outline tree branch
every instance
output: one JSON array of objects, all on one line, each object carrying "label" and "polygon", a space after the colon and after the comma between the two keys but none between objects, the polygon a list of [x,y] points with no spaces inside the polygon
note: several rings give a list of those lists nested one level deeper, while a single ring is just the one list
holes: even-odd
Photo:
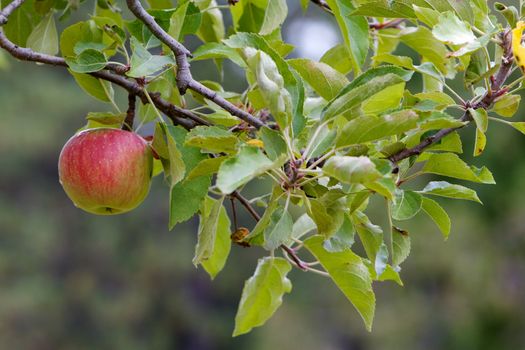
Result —
[{"label": "tree branch", "polygon": [[[0,11],[0,47],[4,49],[14,57],[26,61],[30,61],[68,68],[68,66],[64,59],[60,57],[39,53],[27,48],[20,47],[9,40],[5,34],[2,26],[7,23],[10,15],[19,7],[24,3],[24,0],[15,0]],[[209,123],[200,117],[190,111],[178,107],[161,98],[158,93],[149,93],[156,107],[172,120],[174,124],[183,126],[187,129],[191,129],[197,125],[209,125]],[[138,96],[145,105],[149,102],[143,90],[145,88],[136,82],[129,80],[123,76],[119,75],[123,73],[122,68],[115,65],[109,65],[106,70],[90,73],[94,77],[113,83],[123,88],[129,93]],[[112,74],[111,70],[116,72]]]},{"label": "tree branch", "polygon": [[421,154],[426,148],[440,141],[441,139],[455,131],[458,130],[471,123],[473,119],[468,110],[469,108],[478,109],[482,108],[485,109],[489,108],[495,100],[506,92],[506,89],[502,86],[511,73],[513,58],[511,43],[511,31],[508,29],[501,34],[501,45],[504,52],[502,58],[502,62],[500,67],[496,74],[491,79],[490,88],[479,102],[469,101],[465,106],[465,114],[459,119],[468,124],[455,128],[442,129],[433,135],[426,138],[417,145],[411,148],[404,149],[388,158],[393,163],[397,163],[404,159],[408,158],[412,156]]},{"label": "tree branch", "polygon": [[185,93],[187,89],[191,89],[199,94],[212,101],[233,115],[243,120],[258,129],[266,125],[264,123],[249,113],[239,108],[217,94],[216,92],[193,79],[190,69],[188,58],[191,54],[184,46],[168,34],[142,6],[140,0],[126,0],[128,8],[138,19],[142,21],[159,40],[167,45],[172,50],[175,55],[177,66],[177,85],[181,94]]}]

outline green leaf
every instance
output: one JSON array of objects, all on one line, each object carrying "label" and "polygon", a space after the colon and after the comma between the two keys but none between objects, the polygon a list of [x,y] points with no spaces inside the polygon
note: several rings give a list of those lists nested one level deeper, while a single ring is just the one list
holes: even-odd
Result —
[{"label": "green leaf", "polygon": [[263,22],[259,31],[260,34],[265,35],[271,34],[273,31],[281,27],[282,24],[287,17],[288,11],[286,0],[267,0],[266,9]]},{"label": "green leaf", "polygon": [[239,32],[248,32],[259,33],[263,35],[270,35],[280,28],[285,19],[288,14],[288,10],[286,0],[246,0],[239,3],[239,6],[230,6],[235,29]]},{"label": "green leaf", "polygon": [[488,127],[488,115],[486,110],[482,108],[477,109],[469,108],[468,110],[470,114],[474,120],[478,129],[479,130],[485,133]]},{"label": "green leaf", "polygon": [[451,222],[449,217],[445,210],[435,201],[429,198],[423,197],[422,206],[423,211],[433,220],[438,227],[442,234],[445,240],[447,239],[450,233],[451,226]]},{"label": "green leaf", "polygon": [[224,196],[217,200],[207,199],[202,203],[205,204],[207,200],[212,202],[209,212],[205,206],[201,211],[201,220],[199,225],[198,238],[194,257],[192,261],[195,266],[197,266],[204,261],[208,259],[212,256],[214,249],[216,239],[219,217],[222,207]]},{"label": "green leaf", "polygon": [[197,4],[201,10],[202,16],[200,27],[197,33],[198,37],[205,42],[220,42],[224,37],[225,32],[223,16],[221,11],[218,7],[217,9],[218,3],[214,0],[208,2],[209,3],[206,8],[201,7],[198,2]]},{"label": "green leaf", "polygon": [[352,223],[346,214],[345,214],[343,223],[336,233],[324,241],[323,247],[329,252],[341,252],[347,250],[349,250],[355,241],[355,230]]},{"label": "green leaf", "polygon": [[389,200],[394,200],[394,195],[396,187],[395,180],[391,177],[387,175],[373,182],[369,182],[364,184],[367,188],[384,197]]},{"label": "green leaf", "polygon": [[422,170],[423,173],[432,173],[445,176],[476,182],[488,184],[494,184],[495,182],[491,172],[485,167],[481,168],[477,168],[473,166],[469,166],[460,159],[456,154],[450,153],[436,153],[429,156],[427,161]]},{"label": "green leaf", "polygon": [[448,50],[447,50],[446,46],[435,38],[430,30],[421,26],[416,28],[412,27],[404,29],[401,33],[401,41],[424,57],[427,60],[435,65],[442,74],[453,78],[453,69],[451,60],[447,59]]},{"label": "green leaf", "polygon": [[465,125],[465,122],[462,122],[455,118],[445,113],[439,112],[434,112],[421,121],[418,125],[418,129],[421,131],[436,130],[450,128],[458,128]]},{"label": "green leaf", "polygon": [[505,94],[496,100],[491,110],[496,113],[503,117],[510,118],[516,113],[518,109],[520,104],[521,96],[513,94]]},{"label": "green leaf", "polygon": [[364,63],[368,53],[369,47],[369,28],[367,19],[363,16],[351,16],[350,14],[355,8],[352,3],[353,2],[342,0],[327,0],[327,2],[334,14],[342,34],[347,48],[348,48],[353,65],[353,69],[356,75],[361,72],[361,67]]},{"label": "green leaf", "polygon": [[197,61],[209,59],[227,58],[239,66],[245,68],[246,66],[245,62],[236,50],[223,44],[219,43],[210,42],[200,46],[193,52],[193,56],[192,61]]},{"label": "green leaf", "polygon": [[416,18],[414,11],[416,7],[421,7],[436,10],[437,12],[454,11],[463,19],[469,22],[472,21],[473,12],[468,1],[460,0],[415,0],[411,1],[403,0],[374,0],[370,1],[361,1],[358,3],[363,4],[352,14],[358,14],[376,17],[405,18]]},{"label": "green leaf", "polygon": [[197,126],[190,131],[186,137],[185,145],[197,147],[214,153],[224,152],[229,153],[233,152],[237,149],[238,139],[233,133],[229,131],[216,126]]},{"label": "green leaf", "polygon": [[[310,232],[316,229],[317,227],[314,221],[305,213],[306,214],[303,214],[294,222],[292,230],[292,237],[296,239],[299,239]],[[293,241],[288,242],[291,244],[292,242]]]},{"label": "green leaf", "polygon": [[382,228],[378,226],[371,223],[369,219],[366,215],[359,211],[355,211],[355,212],[351,217],[352,222],[359,236],[361,242],[365,250],[367,256],[375,265],[377,256],[381,246],[383,243],[383,233]]},{"label": "green leaf", "polygon": [[303,129],[306,123],[303,110],[305,95],[304,87],[301,80],[294,74],[287,63],[273,47],[262,37],[256,34],[244,33],[238,33],[223,41],[228,46],[239,49],[243,49],[247,47],[252,47],[263,51],[268,54],[275,63],[278,69],[280,74],[283,78],[285,87],[289,92],[292,99],[293,114],[293,118],[292,122],[293,126],[293,132],[296,136]]},{"label": "green leaf", "polygon": [[362,109],[365,114],[380,114],[384,112],[389,110],[396,109],[401,105],[401,102],[404,96],[405,87],[405,83],[400,83],[386,88],[382,91],[379,92],[364,102],[362,106]]},{"label": "green leaf", "polygon": [[507,124],[511,126],[522,133],[525,134],[525,122],[504,122]]},{"label": "green leaf", "polygon": [[415,17],[414,12],[411,5],[411,2],[398,0],[392,0],[388,1],[384,0],[372,0],[368,1],[363,1],[359,3],[361,4],[352,14],[369,16],[376,17],[399,18],[411,18]]},{"label": "green leaf", "polygon": [[[149,49],[160,46],[161,44],[160,40],[154,36],[148,28],[144,24],[144,23],[137,19],[137,20],[126,22],[126,27],[131,35],[136,38],[142,43],[143,43],[146,48]],[[160,25],[163,22],[157,21]]]},{"label": "green leaf", "polygon": [[198,31],[201,24],[202,17],[201,13],[199,9],[193,2],[189,1],[184,1],[186,2],[181,2],[177,8],[173,13],[170,18],[169,35],[179,41],[183,41],[185,35],[190,34],[194,34]]},{"label": "green leaf", "polygon": [[[110,82],[105,81],[96,78],[89,75],[85,74],[76,73],[70,70],[68,70],[74,78],[77,83],[85,92],[94,97],[105,102],[111,102],[110,97],[113,98],[114,94],[113,88]],[[105,92],[108,91],[109,95],[110,96]]]},{"label": "green leaf", "polygon": [[[374,57],[375,61],[388,63],[414,71],[423,74],[423,78],[430,77],[442,83],[444,80],[443,74],[439,71],[433,63],[429,62],[425,62],[420,65],[414,65],[412,58],[404,56],[400,56],[389,54],[382,54]],[[378,67],[378,69],[382,67]]]},{"label": "green leaf", "polygon": [[344,113],[356,107],[372,96],[390,86],[395,85],[410,80],[412,73],[396,67],[389,66],[371,69],[354,80],[339,93],[339,95],[330,102],[325,109],[324,114],[324,119],[328,119]]},{"label": "green leaf", "polygon": [[99,51],[92,49],[87,49],[83,51],[76,57],[66,57],[66,62],[71,70],[77,73],[87,73],[99,71],[105,68],[107,61],[103,53]]},{"label": "green leaf", "polygon": [[372,281],[369,270],[363,262],[361,258],[349,250],[341,252],[329,252],[325,250],[323,246],[324,238],[321,236],[313,236],[304,242],[306,247],[317,259],[329,274],[332,279],[357,310],[363,319],[367,330],[371,331],[375,309],[375,296],[372,287]]},{"label": "green leaf", "polygon": [[312,128],[313,135],[310,137],[308,142],[312,145],[309,150],[305,157],[309,159],[321,156],[330,149],[334,145],[337,134],[337,132],[335,129],[331,129],[324,123],[320,122],[320,125]]},{"label": "green leaf", "polygon": [[344,201],[336,197],[335,200],[329,192],[318,199],[310,198],[306,206],[308,215],[312,218],[316,225],[318,233],[328,238],[334,235],[340,228],[344,221],[345,211]]},{"label": "green leaf", "polygon": [[457,132],[453,132],[442,139],[437,143],[426,149],[432,151],[441,151],[452,152],[460,154],[463,152],[461,138]]},{"label": "green leaf", "polygon": [[274,186],[270,199],[268,201],[268,205],[263,215],[251,232],[244,240],[251,244],[258,245],[264,245],[264,232],[266,228],[267,228],[271,221],[272,215],[279,206],[279,199],[283,192],[280,186]]},{"label": "green leaf", "polygon": [[131,37],[131,45],[133,53],[131,58],[130,69],[126,74],[128,76],[138,78],[152,75],[161,70],[166,66],[173,65],[175,64],[175,60],[170,56],[152,55],[135,37]]},{"label": "green leaf", "polygon": [[386,269],[388,261],[388,249],[385,243],[383,242],[382,242],[377,253],[375,261],[373,273],[371,273],[373,279],[374,274],[375,275],[381,275]]},{"label": "green leaf", "polygon": [[317,62],[307,59],[291,59],[287,61],[315,91],[320,96],[327,100],[333,99],[349,82],[345,75],[334,69],[325,63]]},{"label": "green leaf", "polygon": [[251,32],[258,33],[261,27],[264,20],[266,9],[267,0],[263,1],[246,0],[239,3],[240,6],[229,6],[232,16],[234,29],[238,32]]},{"label": "green leaf", "polygon": [[[89,24],[86,22],[78,22],[64,29],[61,34],[60,39],[60,49],[62,56],[66,57],[69,56],[74,56],[78,53],[75,51],[75,46],[78,42],[82,41],[88,32],[91,34],[87,28]],[[90,39],[92,40],[85,40],[93,43],[99,41],[92,37],[86,39]]]},{"label": "green leaf", "polygon": [[126,117],[126,113],[121,113],[117,114],[105,112],[89,112],[86,118],[88,122],[87,128],[92,128],[105,126],[114,127],[121,127]]},{"label": "green leaf", "polygon": [[287,149],[286,143],[280,132],[273,130],[269,128],[261,128],[258,133],[260,137],[264,144],[264,148],[268,156],[271,160],[275,160],[279,158],[286,153]]},{"label": "green leaf", "polygon": [[155,129],[154,137],[152,145],[153,148],[160,158],[164,169],[165,178],[168,180],[171,188],[185,177],[186,167],[181,152],[180,152],[176,141],[172,134],[168,130],[165,124],[157,123]]},{"label": "green leaf", "polygon": [[432,195],[450,198],[474,201],[482,204],[482,203],[474,190],[463,186],[449,183],[445,181],[434,181],[428,183],[423,190],[417,192],[419,193],[428,195]]},{"label": "green leaf", "polygon": [[327,161],[323,167],[323,171],[325,175],[330,176],[344,183],[364,183],[373,181],[381,177],[381,173],[377,170],[375,165],[368,157],[362,156],[358,157],[348,156],[334,156]]},{"label": "green leaf", "polygon": [[342,44],[338,44],[329,50],[321,57],[320,62],[324,63],[330,66],[341,73],[347,75],[352,69],[352,61],[350,58],[349,51],[346,46]]},{"label": "green leaf", "polygon": [[395,200],[394,204],[392,208],[392,218],[399,221],[403,220],[407,220],[413,217],[420,211],[422,204],[422,196],[416,192],[410,191],[406,191],[399,189],[396,192]]},{"label": "green leaf", "polygon": [[437,39],[448,44],[460,45],[469,43],[475,41],[476,37],[473,33],[468,24],[460,20],[453,12],[447,11],[439,15],[438,23],[433,27],[432,32]]},{"label": "green leaf", "polygon": [[[170,193],[170,211],[169,226],[171,230],[177,223],[185,221],[192,217],[199,209],[201,204],[208,192],[209,187],[211,183],[211,176],[202,176],[189,180],[187,178],[173,186]],[[180,127],[176,126],[166,126],[166,129],[176,142],[177,147],[181,154],[187,173],[191,172],[197,165],[201,161],[208,157],[201,153],[198,148],[184,145],[184,143],[187,131]]]},{"label": "green leaf", "polygon": [[473,154],[474,157],[478,156],[482,154],[486,146],[487,140],[485,133],[478,128],[477,130],[476,128],[476,136]]},{"label": "green leaf", "polygon": [[257,85],[265,103],[280,127],[283,130],[291,124],[292,110],[292,99],[290,94],[285,87],[283,78],[279,71],[277,66],[270,56],[262,51],[249,47],[242,50],[243,57],[250,68],[256,79]]},{"label": "green leaf", "polygon": [[392,265],[395,267],[400,265],[408,256],[410,252],[411,247],[411,243],[410,238],[408,232],[394,226],[393,225],[392,230],[393,248],[392,261]]},{"label": "green leaf", "polygon": [[248,279],[245,283],[235,320],[235,328],[233,332],[233,336],[237,336],[243,334],[248,333],[251,329],[262,325],[272,316],[282,303],[283,294],[291,292],[292,286],[290,281],[286,276],[291,269],[291,265],[285,259],[281,258],[266,257],[259,260],[254,275]]},{"label": "green leaf", "polygon": [[234,191],[238,188],[254,178],[263,174],[268,170],[277,167],[279,164],[270,160],[259,148],[245,146],[240,148],[239,154],[223,162],[219,169],[217,179],[217,188],[223,193],[228,194]]},{"label": "green leaf", "polygon": [[27,39],[27,47],[37,52],[50,55],[54,55],[58,53],[59,49],[58,35],[54,19],[54,12],[50,11],[42,20],[39,24],[37,24]]},{"label": "green leaf", "polygon": [[277,248],[282,244],[286,243],[291,238],[293,226],[293,220],[291,216],[288,211],[280,208],[273,212],[268,226],[264,232],[264,248],[268,250],[273,250]]},{"label": "green leaf", "polygon": [[189,180],[200,177],[200,176],[211,175],[217,172],[219,168],[223,161],[229,158],[226,156],[211,158],[204,159],[197,164],[188,175],[186,179]]},{"label": "green leaf", "polygon": [[226,210],[223,205],[220,210],[217,226],[214,245],[212,254],[208,258],[208,259],[201,262],[201,265],[213,280],[222,269],[225,265],[231,249],[230,226],[230,220]]},{"label": "green leaf", "polygon": [[336,142],[337,147],[345,146],[378,140],[388,136],[401,134],[416,127],[419,118],[417,114],[409,109],[402,111],[377,117],[372,115],[365,115],[352,120],[344,126]]},{"label": "green leaf", "polygon": [[440,15],[440,12],[435,10],[431,8],[422,7],[415,5],[413,5],[413,7],[416,17],[422,22],[426,24],[431,28],[435,28],[433,27],[438,24]]},{"label": "green leaf", "polygon": [[376,277],[378,281],[386,281],[390,280],[396,282],[398,285],[403,286],[403,283],[400,277],[398,272],[391,266],[390,265],[386,265],[385,269],[382,274]]},{"label": "green leaf", "polygon": [[[26,1],[10,15],[7,23],[3,25],[3,28],[7,37],[16,45],[23,47],[27,47],[27,39],[33,30],[40,17],[35,10],[35,4],[33,0]],[[12,1],[1,0],[2,8]]]}]

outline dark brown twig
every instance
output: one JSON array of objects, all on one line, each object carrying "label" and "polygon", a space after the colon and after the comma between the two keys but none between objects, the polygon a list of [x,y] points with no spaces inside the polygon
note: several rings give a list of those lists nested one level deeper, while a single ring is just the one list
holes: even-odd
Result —
[{"label": "dark brown twig", "polygon": [[231,192],[231,196],[237,199],[246,209],[254,219],[256,221],[260,221],[261,217],[255,210],[251,205],[249,201],[237,191]]},{"label": "dark brown twig", "polygon": [[122,127],[123,130],[132,131],[135,117],[136,103],[136,95],[132,93],[128,94],[128,108],[126,113],[126,117]]}]

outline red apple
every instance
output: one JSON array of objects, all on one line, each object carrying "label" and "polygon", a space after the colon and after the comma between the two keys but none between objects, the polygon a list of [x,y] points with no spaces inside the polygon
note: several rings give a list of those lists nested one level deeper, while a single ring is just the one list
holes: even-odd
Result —
[{"label": "red apple", "polygon": [[138,206],[144,199],[149,191],[153,166],[152,150],[146,141],[140,136],[132,132],[109,128],[96,128],[83,131],[73,136],[64,146],[59,157],[59,174],[60,182],[68,196],[76,206],[88,212],[101,215],[120,214],[131,210]]}]

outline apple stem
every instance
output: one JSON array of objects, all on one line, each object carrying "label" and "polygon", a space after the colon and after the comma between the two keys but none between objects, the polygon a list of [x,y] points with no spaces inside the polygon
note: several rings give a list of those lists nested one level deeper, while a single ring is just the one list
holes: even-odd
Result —
[{"label": "apple stem", "polygon": [[136,106],[136,102],[137,96],[133,93],[129,93],[128,96],[128,107],[125,120],[122,126],[122,130],[131,131],[133,130],[133,126],[135,115]]}]

